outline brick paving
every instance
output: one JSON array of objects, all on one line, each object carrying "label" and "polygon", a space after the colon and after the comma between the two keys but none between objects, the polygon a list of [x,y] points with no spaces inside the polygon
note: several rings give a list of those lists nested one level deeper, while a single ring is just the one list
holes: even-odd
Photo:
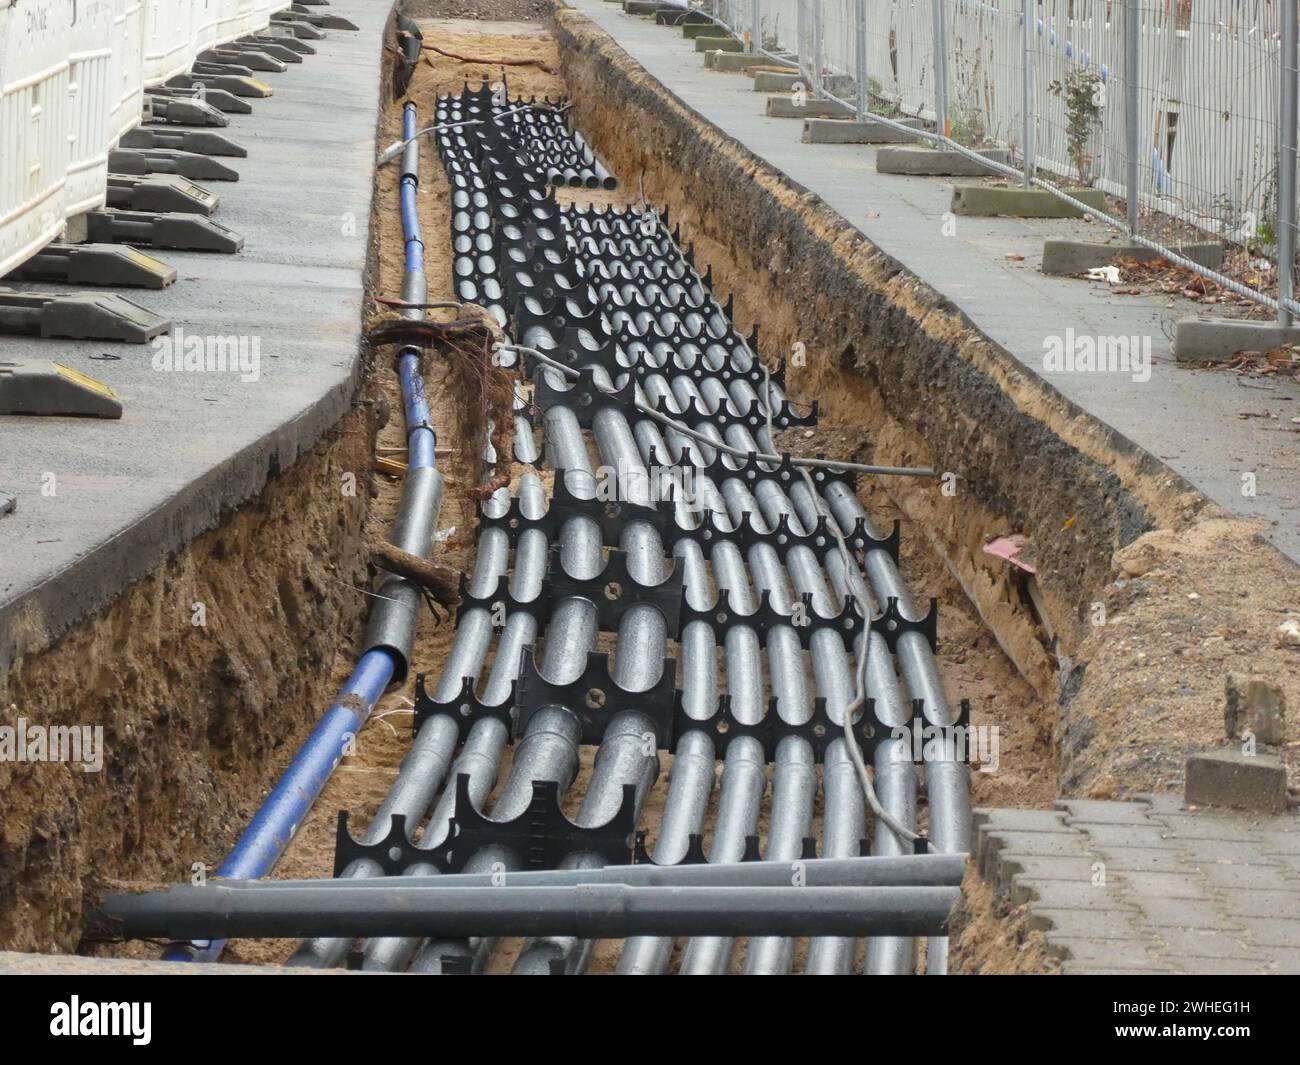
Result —
[{"label": "brick paving", "polygon": [[974,857],[984,878],[1018,905],[1028,905],[1028,927],[1043,931],[1050,953],[1060,959],[1064,973],[1300,974],[1300,814],[1265,816],[1186,808],[1178,795],[1159,795],[1131,801],[1060,800],[1048,811],[982,809],[975,811]]}]

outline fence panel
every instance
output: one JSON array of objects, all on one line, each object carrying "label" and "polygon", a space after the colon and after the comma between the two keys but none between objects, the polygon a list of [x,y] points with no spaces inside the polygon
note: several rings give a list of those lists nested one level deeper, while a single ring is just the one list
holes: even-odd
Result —
[{"label": "fence panel", "polygon": [[71,5],[56,3],[14,5],[5,0],[0,0],[0,263],[0,276],[17,265],[55,237],[64,224],[71,125],[69,104]]},{"label": "fence panel", "polygon": [[115,12],[111,0],[91,0],[72,6],[72,20],[67,39],[69,58],[68,114],[70,125],[65,214],[71,216],[102,204],[107,176],[107,152],[117,133],[110,127],[118,102],[112,85]]},{"label": "fence panel", "polygon": [[125,132],[140,122],[143,99],[143,33],[144,13],[142,0],[113,0],[113,16],[111,32],[111,56],[109,68],[110,90],[108,126],[109,141],[114,143]]},{"label": "fence panel", "polygon": [[883,104],[885,114],[893,113],[935,120],[935,48],[934,9],[931,0],[872,0],[867,7],[866,55],[869,91],[878,108]]}]

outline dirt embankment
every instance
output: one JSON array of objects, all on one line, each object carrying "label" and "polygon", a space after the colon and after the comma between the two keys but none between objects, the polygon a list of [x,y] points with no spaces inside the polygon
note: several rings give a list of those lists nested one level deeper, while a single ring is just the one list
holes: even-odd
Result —
[{"label": "dirt embankment", "polygon": [[[906,517],[905,536],[924,536],[964,598],[1029,687],[1003,689],[983,722],[1025,720],[1026,731],[1053,734],[1065,757],[1030,746],[1067,794],[1121,794],[1180,786],[1182,757],[1190,747],[1220,744],[1224,672],[1265,672],[1284,687],[1292,707],[1300,697],[1300,652],[1272,647],[1271,632],[1288,614],[1300,615],[1300,573],[1242,521],[1231,519],[1150,455],[1075,407],[980,334],[950,302],[907,272],[831,209],[669,94],[587,18],[561,5],[553,22],[574,107],[574,119],[613,170],[630,183],[642,176],[648,202],[670,209],[701,264],[712,265],[718,294],[734,294],[738,327],[759,326],[762,355],[786,358],[794,397],[821,400],[825,423],[850,436],[845,450],[888,464],[931,466],[947,475],[936,480],[883,479],[876,488]],[[1215,609],[1179,623],[1171,599],[1152,603],[1121,568],[1123,553],[1141,544],[1177,559],[1155,579],[1182,570]],[[1029,537],[1039,607],[1033,607],[1023,577],[982,550],[988,539],[1011,532]],[[1294,762],[1300,725],[1293,723],[1285,752]],[[1118,722],[1123,740],[1108,742]],[[941,638],[950,635],[941,613]]]},{"label": "dirt embankment", "polygon": [[1058,962],[1048,954],[1046,940],[1042,932],[1028,929],[1028,906],[1011,906],[1009,900],[984,881],[971,866],[962,885],[962,898],[951,919],[949,964],[952,974],[975,975],[1041,975],[1059,973]]},{"label": "dirt embankment", "polygon": [[75,949],[79,942],[83,893],[105,878],[188,881],[193,862],[215,867],[257,807],[267,785],[284,769],[331,696],[327,687],[336,655],[353,645],[363,613],[366,575],[360,552],[374,415],[363,407],[289,471],[270,481],[261,496],[121,595],[102,615],[77,627],[49,650],[18,661],[0,683],[0,722],[11,726],[94,725],[103,727],[103,770],[90,773],[68,763],[0,761],[0,788],[5,808],[0,823],[0,948],[24,950]]}]

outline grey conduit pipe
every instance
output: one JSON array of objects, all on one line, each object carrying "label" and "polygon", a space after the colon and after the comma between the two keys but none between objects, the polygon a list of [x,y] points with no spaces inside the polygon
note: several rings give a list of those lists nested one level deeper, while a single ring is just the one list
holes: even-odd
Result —
[{"label": "grey conduit pipe", "polygon": [[[509,739],[505,724],[489,716],[473,723],[447,780],[454,782],[461,773],[469,775],[469,798],[476,810],[481,810],[497,780],[500,763]],[[521,650],[536,639],[537,622],[530,613],[516,612],[508,616],[495,653],[492,670],[482,692],[482,700],[491,706],[504,700],[518,675]],[[544,530],[533,528],[520,534],[510,588],[518,601],[532,601],[541,592],[550,544]],[[406,967],[419,944],[408,937],[380,937],[367,942],[362,965],[368,971],[397,971]],[[446,840],[455,805],[456,788],[446,787],[422,833],[420,846],[432,850]],[[539,517],[545,510],[545,493],[537,476],[529,474],[520,480],[521,507],[526,517]],[[442,673],[435,698],[449,700],[461,690],[462,676],[479,676],[480,668],[472,674],[462,673],[450,657]],[[482,538],[495,533],[491,546],[494,557],[499,551],[499,573],[507,569],[508,542],[504,530],[491,528],[483,530]],[[487,630],[483,643],[485,657],[492,630],[488,609],[477,608],[462,615],[461,626],[470,622]],[[403,873],[407,876],[432,876],[439,872],[432,863],[414,863]],[[474,589],[476,595],[490,594],[496,589],[495,577],[490,592]]]},{"label": "grey conduit pipe", "polygon": [[[571,939],[657,934],[681,928],[686,934],[717,933],[729,938],[755,930],[788,937],[825,929],[843,934],[860,934],[898,926],[922,935],[942,931],[961,892],[955,887],[764,887],[632,886],[620,883],[589,883],[550,887],[457,887],[434,890],[405,889],[399,905],[390,891],[324,892],[311,888],[258,893],[212,887],[203,892],[210,897],[179,896],[172,907],[162,910],[133,907],[132,896],[118,896],[117,924],[136,936],[173,938],[306,935],[352,937],[395,931],[405,935],[457,936],[476,929],[490,936],[532,935]],[[212,908],[214,897],[223,904]]]},{"label": "grey conduit pipe", "polygon": [[[524,737],[517,744],[509,776],[490,814],[498,820],[511,820],[525,810],[531,798],[534,780],[555,780],[563,793],[573,781],[578,762],[579,723],[574,715],[564,707],[548,707],[533,715]],[[597,637],[596,606],[581,597],[568,597],[555,605],[545,636],[541,673],[551,681],[564,684],[580,675]],[[569,470],[569,487],[575,495],[588,497],[596,491],[594,473],[575,414],[566,408],[554,407],[545,416],[545,442],[551,467]],[[601,533],[591,518],[577,515],[566,522],[558,535],[564,570],[577,577],[595,576],[601,569]],[[481,970],[492,950],[492,940],[485,939],[472,942],[449,940],[430,941],[417,951],[411,967],[421,972],[441,972],[443,957],[468,958],[474,971]],[[487,848],[468,860],[466,872],[518,868],[523,858],[502,848]]]},{"label": "grey conduit pipe", "polygon": [[[400,768],[397,778],[361,841],[373,845],[387,835],[393,814],[404,814],[412,831],[429,808],[446,775],[459,737],[457,728],[450,719],[440,715],[424,722]],[[481,669],[492,630],[485,610],[467,612],[457,630],[437,692],[439,698],[449,698],[459,691],[460,672],[477,677]],[[498,576],[506,570],[508,544],[503,530],[492,529],[480,540],[471,581],[473,593],[483,595],[495,590]],[[343,964],[351,944],[348,940],[320,939],[301,944],[286,964],[296,967],[334,967]],[[379,876],[380,868],[372,861],[362,860],[351,863],[341,875],[348,878]],[[485,509],[504,508],[509,498],[504,488],[485,504]],[[452,677],[456,678],[455,691],[451,691]],[[487,621],[486,636],[483,630],[482,621]],[[483,614],[482,620],[470,615]]]},{"label": "grey conduit pipe", "polygon": [[[622,802],[624,784],[634,784],[638,817],[647,792],[657,776],[659,768],[653,723],[641,713],[620,714],[608,724],[597,754],[592,777],[576,820],[583,827],[605,824],[616,814]],[[623,615],[616,642],[613,679],[627,691],[646,691],[659,681],[668,644],[665,618],[655,607],[635,604]],[[621,412],[605,409],[593,415],[593,433],[602,459],[626,477],[619,497],[640,505],[650,504],[648,472],[643,465],[631,430]],[[632,521],[623,532],[619,545],[627,555],[630,575],[642,584],[657,584],[666,577],[663,543],[656,529],[645,521]],[[515,973],[541,975],[549,974],[552,962],[563,962],[568,972],[581,972],[586,966],[594,944],[553,940],[525,945],[514,967]],[[567,868],[589,868],[600,861],[593,855],[577,854],[565,862]],[[613,387],[606,373],[598,369],[595,379],[604,387]]]},{"label": "grey conduit pipe", "polygon": [[[840,763],[839,788],[828,812],[827,834],[855,851],[863,822],[861,788],[842,743],[828,753],[827,762],[834,780],[837,759]],[[889,787],[884,788],[883,802],[904,824],[915,825],[915,774],[910,764],[890,759],[885,766]],[[837,673],[852,691],[853,682],[838,636],[825,641],[828,632],[819,636],[822,654],[814,657],[815,667],[822,666],[830,677]],[[911,943],[901,941],[891,945],[875,945],[876,965],[883,971],[911,971]],[[795,530],[803,531],[798,514],[779,486],[772,481],[762,481],[756,488],[765,497],[768,520],[780,513],[791,514]],[[801,562],[805,579],[799,591],[812,591],[819,609],[826,610],[824,584],[818,574],[815,583],[810,583],[816,570],[816,560],[806,548],[791,550],[789,561]],[[761,944],[753,962],[747,961],[748,971],[769,971],[773,963],[780,965],[789,950],[790,944]],[[815,954],[817,965],[831,964],[846,971],[853,958],[850,944],[823,944]],[[768,658],[773,677],[774,691],[778,690],[781,662],[797,661],[802,669],[802,655],[798,645]],[[768,572],[766,584],[774,589],[779,581],[780,567],[774,557],[766,563],[757,560],[751,567],[757,573]],[[730,398],[717,381],[705,382],[706,402],[711,409]],[[736,427],[728,435],[728,442],[745,450],[757,450],[757,444],[746,430]],[[886,653],[884,663],[887,680],[880,678],[882,700],[896,691],[892,666]],[[730,491],[730,498],[743,500],[749,495],[743,483],[737,478],[725,481],[723,492]],[[774,796],[772,814],[774,827],[783,823],[786,808],[780,797]],[[822,689],[832,708],[842,708],[848,700],[837,702],[833,695],[844,690],[842,684]],[[896,846],[892,832],[878,825],[877,838],[888,850]],[[737,509],[756,513],[758,527],[765,527],[752,502],[741,502]],[[782,594],[773,596],[773,605],[788,612],[790,601]],[[851,840],[847,840],[839,819],[847,819],[848,827],[858,830]],[[851,793],[857,796],[858,814],[849,813],[850,804],[844,801]],[[747,396],[742,392],[736,399],[740,404],[758,399],[752,392]],[[680,389],[683,400],[696,391],[691,383]],[[829,963],[824,955],[827,950],[832,950],[836,961]],[[771,552],[771,548],[758,544],[754,552]],[[902,706],[895,693],[891,704]],[[842,714],[832,710],[833,716],[842,722]],[[881,662],[877,659],[875,674],[879,672]],[[821,587],[822,596],[819,601],[817,585]],[[791,810],[789,816],[798,816],[797,811]]]},{"label": "grey conduit pipe", "polygon": [[[915,773],[910,765],[902,764],[891,758],[883,758],[880,768],[884,776],[880,786],[887,809],[892,809],[894,816],[905,823],[915,823]],[[719,381],[711,380],[704,383],[704,388],[708,394],[707,408],[714,409],[718,403],[730,398],[741,404],[757,397],[745,382],[736,382],[729,397]],[[849,776],[848,767],[843,760],[844,749],[840,747],[828,753],[832,780],[837,779],[843,784]],[[888,969],[906,970],[912,966],[906,955],[910,953],[910,944],[893,944],[904,949],[892,951],[895,958],[876,963]],[[882,845],[893,847],[899,844],[885,826],[879,826],[877,836]],[[687,382],[674,382],[678,387],[675,393],[681,397],[696,390]],[[869,658],[877,663],[875,669],[869,664],[869,674],[879,672],[879,653],[873,650]],[[879,944],[875,952],[878,957],[891,953],[889,944]],[[892,663],[886,659],[890,687],[894,686]],[[728,441],[752,449],[753,445],[741,439]],[[944,796],[938,795],[931,801],[943,804]],[[718,316],[711,313],[711,320],[718,323]],[[899,724],[906,720],[906,715],[899,715]],[[836,802],[833,806],[843,809],[843,802]],[[806,492],[804,486],[796,484],[796,489]],[[836,791],[836,798],[843,798],[843,792]],[[771,440],[766,440],[766,447],[771,449]],[[809,520],[816,520],[814,510]],[[838,758],[840,771],[835,773]],[[780,396],[779,390],[774,388],[775,396]],[[744,364],[745,360],[738,358],[739,363]],[[896,698],[889,701],[900,704]]]},{"label": "grey conduit pipe", "polygon": [[[970,849],[971,816],[968,767],[963,762],[942,760],[926,762],[926,787],[930,811],[930,841],[936,850],[947,853],[964,853]],[[931,648],[921,633],[908,632],[899,637],[897,658],[912,697],[925,700],[926,721],[939,725],[950,724],[954,718]],[[914,602],[892,558],[884,550],[872,550],[866,557],[868,577],[879,598],[898,597],[900,609],[909,616],[917,616]],[[841,528],[859,518],[866,520],[868,529],[874,531],[869,517],[855,495],[844,486],[832,483],[825,495]],[[935,976],[947,972],[947,940],[941,937],[928,943],[927,972]]]}]

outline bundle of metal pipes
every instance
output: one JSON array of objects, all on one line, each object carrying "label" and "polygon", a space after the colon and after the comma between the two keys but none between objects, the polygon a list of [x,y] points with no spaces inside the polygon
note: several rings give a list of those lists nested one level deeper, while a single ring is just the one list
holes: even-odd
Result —
[{"label": "bundle of metal pipes", "polygon": [[[484,304],[518,341],[500,349],[506,362],[525,352],[555,486],[549,506],[540,476],[523,475],[515,500],[502,488],[484,506],[474,568],[446,662],[431,693],[420,679],[415,738],[394,785],[365,834],[340,853],[339,877],[359,890],[388,878],[383,895],[328,894],[319,887],[222,888],[220,894],[108,906],[109,916],[153,923],[151,934],[309,935],[290,964],[337,967],[362,935],[361,966],[372,970],[482,971],[501,935],[526,935],[514,973],[584,972],[598,936],[624,938],[619,973],[666,973],[676,940],[687,937],[680,973],[727,973],[745,934],[744,972],[781,973],[794,967],[795,937],[810,936],[805,972],[850,973],[865,935],[867,972],[914,972],[917,936],[929,935],[928,971],[945,971],[943,923],[957,880],[969,833],[968,769],[957,756],[925,762],[930,855],[915,855],[921,782],[907,733],[919,722],[945,727],[954,721],[933,655],[933,629],[918,615],[896,567],[897,541],[877,534],[846,472],[757,460],[776,451],[775,431],[816,417],[795,412],[776,373],[767,372],[656,211],[561,209],[540,164],[486,87],[439,101],[438,123],[484,122],[439,130],[439,144],[452,186],[458,296]],[[822,793],[820,854],[843,863],[894,861],[907,879],[881,881],[868,863],[843,883],[798,887],[798,897],[735,864],[761,856],[788,886],[816,865],[818,763]],[[609,846],[610,827],[638,820],[659,770],[659,750],[672,751],[672,770],[650,865],[606,865],[633,857],[624,838]],[[584,744],[597,747],[575,820],[543,810],[544,784],[561,797],[574,784]],[[707,860],[723,879],[703,882],[684,875],[701,859],[719,761],[722,773]],[[878,803],[867,860],[868,784],[853,757],[856,742],[868,746]],[[539,450],[519,396],[515,459],[536,464]],[[921,869],[936,853],[949,864],[937,886]],[[614,633],[613,659],[592,655],[602,631]],[[770,761],[773,765],[765,849],[759,849]],[[846,728],[846,710],[866,697],[865,713]],[[515,744],[506,781],[497,787],[506,746]],[[411,140],[402,167],[416,173]]]}]

